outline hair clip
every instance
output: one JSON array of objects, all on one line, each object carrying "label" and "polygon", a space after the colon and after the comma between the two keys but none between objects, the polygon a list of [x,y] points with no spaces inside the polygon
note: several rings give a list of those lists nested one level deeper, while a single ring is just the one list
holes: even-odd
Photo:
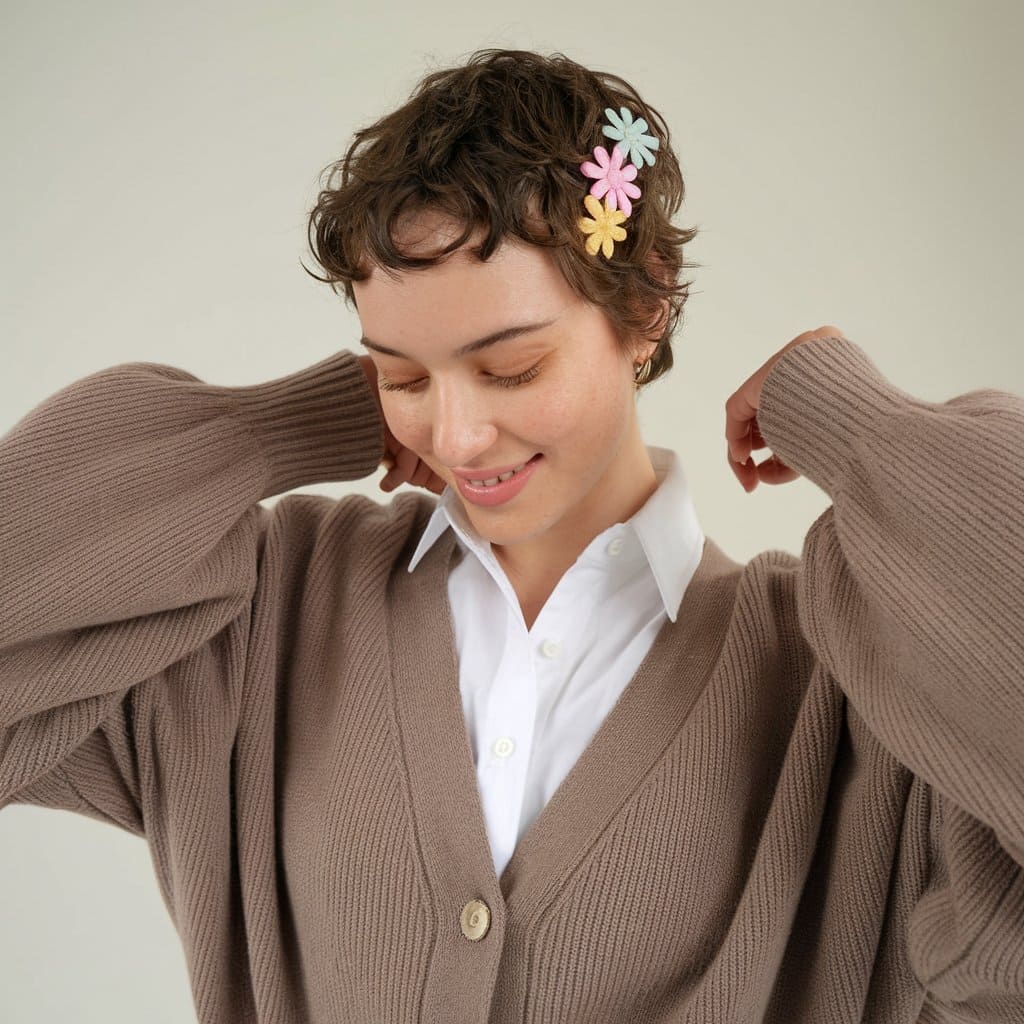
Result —
[{"label": "hair clip", "polygon": [[[601,250],[606,258],[612,258],[614,242],[626,239],[626,230],[620,226],[632,213],[632,200],[641,197],[641,190],[634,182],[640,167],[646,163],[653,166],[655,159],[652,151],[658,149],[658,139],[647,133],[648,125],[644,118],[634,119],[629,109],[622,106],[618,116],[612,108],[606,108],[605,113],[611,123],[602,127],[604,136],[617,140],[610,155],[603,145],[597,145],[593,152],[596,162],[584,161],[579,168],[586,177],[595,179],[584,199],[584,205],[592,217],[578,217],[578,226],[587,235],[586,248],[592,256]],[[634,161],[630,164],[623,164],[627,154]]]},{"label": "hair clip", "polygon": [[644,118],[639,118],[634,121],[632,113],[625,107],[620,107],[620,117],[610,108],[606,108],[605,112],[613,126],[603,126],[603,135],[623,142],[630,158],[639,169],[645,162],[652,167],[656,159],[651,151],[659,149],[659,140],[654,136],[646,133],[649,126]]}]

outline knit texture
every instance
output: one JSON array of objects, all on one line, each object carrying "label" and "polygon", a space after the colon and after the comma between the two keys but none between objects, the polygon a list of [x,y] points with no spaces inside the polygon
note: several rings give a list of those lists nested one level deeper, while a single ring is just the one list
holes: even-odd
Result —
[{"label": "knit texture", "polygon": [[210,385],[181,369],[150,363],[121,364],[80,379],[43,401],[0,440],[0,800],[76,811],[145,837],[164,900],[182,940],[200,1024],[664,1024],[1024,1022],[1024,477],[1017,451],[1024,429],[1024,398],[987,388],[933,404],[892,385],[854,341],[826,337],[789,349],[772,368],[762,390],[758,426],[774,453],[829,494],[832,504],[809,527],[800,557],[771,549],[740,565],[709,538],[681,605],[579,759],[495,878],[461,703],[445,581],[458,548],[449,529],[411,575],[407,565],[437,500],[423,492],[400,492],[385,506],[363,496],[286,495],[269,510],[260,500],[296,487],[371,475],[384,454],[382,422],[356,355],[344,350],[287,377],[241,388]]}]

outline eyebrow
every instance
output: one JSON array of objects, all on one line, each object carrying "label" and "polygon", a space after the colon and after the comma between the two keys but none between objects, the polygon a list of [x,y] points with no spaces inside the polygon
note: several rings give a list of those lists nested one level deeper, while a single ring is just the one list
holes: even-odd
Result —
[{"label": "eyebrow", "polygon": [[[454,357],[458,358],[490,346],[505,340],[509,340],[551,325],[558,318],[553,318],[549,320],[510,326],[499,330],[461,347],[454,352]],[[370,340],[364,336],[359,339],[364,346],[387,355],[408,359],[413,359],[398,351]]]}]

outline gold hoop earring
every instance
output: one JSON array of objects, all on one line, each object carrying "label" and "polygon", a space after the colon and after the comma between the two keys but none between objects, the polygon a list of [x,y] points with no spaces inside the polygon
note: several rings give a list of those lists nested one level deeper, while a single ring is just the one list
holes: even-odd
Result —
[{"label": "gold hoop earring", "polygon": [[653,365],[650,357],[643,364],[634,364],[634,385],[638,388],[647,382],[651,374]]}]

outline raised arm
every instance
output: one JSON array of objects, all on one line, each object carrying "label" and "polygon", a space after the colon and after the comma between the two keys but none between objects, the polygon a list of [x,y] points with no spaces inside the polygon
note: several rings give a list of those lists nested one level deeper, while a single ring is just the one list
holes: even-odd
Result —
[{"label": "raised arm", "polygon": [[820,486],[833,500],[805,537],[798,586],[800,625],[810,644],[863,720],[893,755],[932,787],[936,854],[928,889],[910,919],[909,950],[918,977],[934,999],[954,1007],[964,1020],[1024,1020],[1024,981],[1024,470],[1018,452],[1024,432],[1024,398],[1008,391],[981,388],[938,403],[920,400],[891,384],[857,344],[845,338],[824,338],[793,347],[773,366],[763,385],[757,419],[761,435],[783,462]]},{"label": "raised arm", "polygon": [[[383,454],[382,425],[375,400],[356,355],[343,350],[294,374],[254,385],[231,388],[204,383],[184,370],[150,363],[119,364],[72,383],[34,408],[0,439],[0,807],[17,800],[83,810],[134,831],[142,831],[137,803],[131,715],[131,689],[230,631],[244,644],[266,512],[257,502],[300,485],[360,478],[374,472]],[[61,767],[75,751],[82,751],[92,792],[86,794]]]}]

